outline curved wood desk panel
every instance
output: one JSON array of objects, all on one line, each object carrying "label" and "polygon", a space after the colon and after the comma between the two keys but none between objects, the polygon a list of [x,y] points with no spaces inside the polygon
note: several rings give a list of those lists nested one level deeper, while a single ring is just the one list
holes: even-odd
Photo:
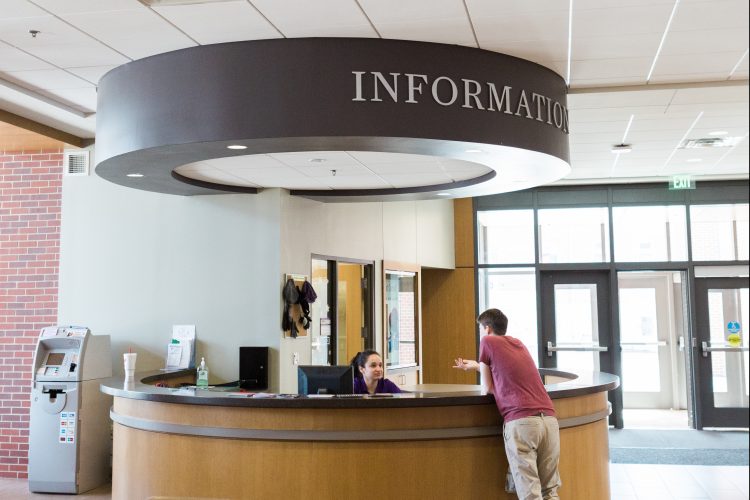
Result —
[{"label": "curved wood desk panel", "polygon": [[[477,391],[423,392],[382,399],[272,399],[232,398],[202,390],[194,397],[170,394],[170,390],[136,383],[124,387],[121,379],[111,379],[102,384],[102,390],[115,396],[111,414],[114,421],[113,499],[194,497],[258,499],[306,498],[335,499],[366,498],[446,498],[450,496],[516,498],[503,492],[508,465],[503,448],[500,419],[491,396],[481,396]],[[561,426],[561,499],[609,499],[607,414],[608,406],[606,392],[617,385],[616,377],[600,374],[595,385],[578,384],[571,388],[563,388],[564,383],[549,386]]]}]

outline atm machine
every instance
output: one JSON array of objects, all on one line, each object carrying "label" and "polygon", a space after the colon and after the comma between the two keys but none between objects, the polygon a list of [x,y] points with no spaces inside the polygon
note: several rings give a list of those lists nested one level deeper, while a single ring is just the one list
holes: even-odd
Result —
[{"label": "atm machine", "polygon": [[82,493],[108,482],[111,476],[111,425],[109,415],[112,398],[99,390],[100,379],[112,376],[110,340],[109,335],[91,335],[88,328],[71,326],[43,327],[37,342],[33,364],[33,381],[31,397],[28,466],[29,491],[34,492],[65,493]]}]

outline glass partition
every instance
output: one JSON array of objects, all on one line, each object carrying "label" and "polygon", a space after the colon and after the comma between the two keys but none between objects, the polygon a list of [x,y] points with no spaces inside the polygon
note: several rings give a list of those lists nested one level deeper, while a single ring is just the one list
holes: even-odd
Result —
[{"label": "glass partition", "polygon": [[748,260],[748,204],[729,204],[725,205],[694,205],[690,207],[692,257],[693,261],[715,261]]},{"label": "glass partition", "polygon": [[613,207],[613,232],[615,260],[619,262],[648,262],[671,261],[688,261],[687,242],[686,210],[684,205],[674,205],[670,206],[647,206]]},{"label": "glass partition", "polygon": [[417,273],[409,271],[386,270],[384,283],[385,337],[384,349],[386,366],[390,368],[408,366],[415,366],[417,362],[417,333],[418,329],[417,318]]},{"label": "glass partition", "polygon": [[485,310],[489,308],[497,308],[503,311],[509,319],[508,334],[521,340],[526,346],[535,362],[539,367],[538,356],[537,323],[536,304],[537,297],[535,273],[534,268],[512,268],[508,269],[479,269],[479,276],[479,310]]},{"label": "glass partition", "polygon": [[508,210],[477,212],[477,221],[478,260],[480,264],[529,264],[535,262],[534,221],[533,209],[525,210]]},{"label": "glass partition", "polygon": [[538,226],[540,255],[538,260],[542,263],[565,263],[608,262],[610,258],[609,253],[609,224],[608,209],[604,207],[585,208],[543,209],[538,211]]}]

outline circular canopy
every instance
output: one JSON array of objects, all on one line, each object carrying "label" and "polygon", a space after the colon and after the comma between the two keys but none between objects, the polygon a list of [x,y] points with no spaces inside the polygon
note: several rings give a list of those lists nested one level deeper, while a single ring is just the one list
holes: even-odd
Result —
[{"label": "circular canopy", "polygon": [[134,188],[181,195],[252,192],[269,187],[285,187],[294,194],[327,201],[350,200],[427,199],[440,195],[471,196],[517,190],[555,181],[569,172],[566,88],[563,78],[546,68],[517,58],[478,49],[419,42],[372,39],[315,38],[252,41],[202,46],[163,54],[132,62],[111,71],[99,83],[97,128],[97,174],[113,182]]}]

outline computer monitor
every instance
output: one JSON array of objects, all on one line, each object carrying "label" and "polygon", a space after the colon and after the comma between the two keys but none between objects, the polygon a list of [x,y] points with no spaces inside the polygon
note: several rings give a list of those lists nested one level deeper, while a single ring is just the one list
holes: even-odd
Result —
[{"label": "computer monitor", "polygon": [[345,365],[343,366],[298,366],[298,393],[303,395],[316,394],[351,394],[353,391],[353,371],[351,365]]}]

